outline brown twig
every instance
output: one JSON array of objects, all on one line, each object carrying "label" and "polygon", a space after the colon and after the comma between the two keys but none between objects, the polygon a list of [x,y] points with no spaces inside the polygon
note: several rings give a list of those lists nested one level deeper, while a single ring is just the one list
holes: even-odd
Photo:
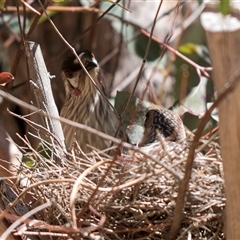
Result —
[{"label": "brown twig", "polygon": [[[16,74],[18,66],[23,50],[24,50],[24,46],[22,45],[21,44],[20,48],[17,53],[15,58],[13,66],[11,71],[13,75],[17,75]],[[43,13],[43,11],[41,8],[40,15],[35,16],[34,20],[33,21],[25,38],[25,39],[29,39],[29,38],[31,35],[33,31],[37,25],[38,22]],[[45,9],[48,5],[48,1],[45,1],[44,5],[43,6]],[[19,6],[19,12],[21,8]]]},{"label": "brown twig", "polygon": [[150,38],[159,44],[163,46],[167,49],[175,54],[188,63],[193,66],[196,70],[200,78],[202,75],[208,78],[210,77],[207,71],[211,71],[212,69],[212,67],[203,67],[194,62],[182,54],[165,43],[161,41],[157,38],[153,36],[145,30],[143,29],[139,30],[146,36]]},{"label": "brown twig", "polygon": [[[158,8],[155,14],[155,15],[151,29],[150,36],[148,40],[147,46],[145,52],[144,57],[142,61],[142,63],[139,70],[136,80],[134,84],[133,89],[130,95],[125,107],[123,111],[122,110],[121,119],[119,120],[123,119],[124,115],[125,115],[130,104],[132,100],[141,77],[142,73],[143,70],[146,63],[150,48],[153,34],[154,30],[157,20],[158,15],[160,11],[163,1],[164,0],[161,0],[159,3]],[[119,121],[119,124],[117,128],[116,133],[117,134],[121,126],[121,121]]]},{"label": "brown twig", "polygon": [[[74,226],[77,227],[77,221],[75,211],[75,199],[80,187],[81,183],[82,183],[84,178],[92,171],[97,168],[101,165],[105,164],[105,161],[100,161],[102,162],[97,162],[96,164],[89,168],[84,171],[75,182],[73,187],[72,190],[70,197],[70,206],[71,216]],[[111,163],[113,161],[107,161]]]},{"label": "brown twig", "polygon": [[[100,218],[98,226],[87,227],[83,228],[75,228],[63,226],[51,225],[43,221],[39,220],[34,220],[30,219],[27,217],[22,218],[24,217],[17,216],[13,214],[5,213],[4,218],[11,221],[14,221],[15,225],[19,225],[23,223],[27,224],[32,230],[32,228],[41,229],[45,229],[49,231],[48,233],[42,235],[53,236],[58,236],[62,233],[65,233],[69,235],[80,233],[89,232],[96,230],[99,227],[103,225],[104,221],[104,216],[100,214]],[[41,210],[49,206],[49,202],[46,203],[40,206]],[[30,216],[36,213],[39,209],[35,208],[36,209],[33,209],[31,213],[29,211],[29,216]],[[31,233],[29,231],[24,232],[26,231],[22,232],[22,234],[26,235]],[[6,233],[11,233],[15,229],[11,229],[11,231],[7,230],[8,232]],[[3,234],[0,239],[4,240],[8,238],[2,238]],[[54,235],[56,234],[50,232],[57,232],[58,235]],[[40,235],[38,231],[37,234],[33,234],[42,236]],[[3,212],[0,208],[0,214]],[[15,233],[15,235],[20,235],[17,233]],[[5,234],[4,237],[6,236]]]},{"label": "brown twig", "polygon": [[[26,2],[23,0],[21,0],[22,4],[26,7],[32,12],[33,12],[38,15],[41,16],[41,13],[39,12],[34,8]],[[17,5],[18,10],[19,12],[19,8]],[[24,9],[23,10],[24,12]]]},{"label": "brown twig", "polygon": [[46,208],[51,206],[51,202],[47,202],[35,208],[22,216],[11,225],[5,232],[1,235],[0,240],[4,240],[8,238],[8,237],[11,233],[14,230],[25,220],[27,219],[38,212]]}]

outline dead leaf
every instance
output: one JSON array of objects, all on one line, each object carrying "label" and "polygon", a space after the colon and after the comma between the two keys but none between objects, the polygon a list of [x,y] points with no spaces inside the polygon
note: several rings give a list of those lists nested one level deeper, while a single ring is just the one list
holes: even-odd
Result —
[{"label": "dead leaf", "polygon": [[0,85],[3,86],[4,86],[8,83],[14,80],[14,77],[11,73],[7,72],[1,72],[0,75]]}]

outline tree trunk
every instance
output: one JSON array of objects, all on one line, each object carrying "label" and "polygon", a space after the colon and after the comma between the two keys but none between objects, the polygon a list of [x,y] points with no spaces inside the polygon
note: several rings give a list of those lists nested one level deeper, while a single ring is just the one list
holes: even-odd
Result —
[{"label": "tree trunk", "polygon": [[[220,104],[218,109],[219,113],[220,137],[221,147],[221,153],[223,160],[223,164],[225,181],[226,203],[225,225],[226,239],[240,239],[240,186],[240,95],[240,83],[236,85],[233,90],[223,100]],[[202,25],[205,30],[213,67],[213,78],[216,90],[218,95],[225,89],[228,87],[234,76],[238,83],[239,83],[240,79],[240,16],[237,12],[229,16],[224,17],[219,13],[211,7],[213,9],[207,8],[201,16],[201,21]]]}]

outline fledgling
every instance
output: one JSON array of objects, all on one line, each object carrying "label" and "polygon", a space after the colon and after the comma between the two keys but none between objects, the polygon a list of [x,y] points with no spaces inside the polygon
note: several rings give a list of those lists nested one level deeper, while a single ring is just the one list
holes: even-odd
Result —
[{"label": "fledgling", "polygon": [[172,111],[165,108],[162,108],[158,109],[149,109],[146,115],[146,119],[144,125],[145,128],[143,136],[139,144],[137,145],[140,147],[154,142],[159,141],[158,136],[160,133],[164,140],[175,142],[177,142],[185,139],[186,137],[184,126],[179,116],[178,116],[173,112]]}]

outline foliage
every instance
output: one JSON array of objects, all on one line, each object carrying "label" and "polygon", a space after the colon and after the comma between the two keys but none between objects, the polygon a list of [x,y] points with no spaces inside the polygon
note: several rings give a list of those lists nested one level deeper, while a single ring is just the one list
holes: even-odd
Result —
[{"label": "foliage", "polygon": [[221,13],[224,15],[222,16],[225,16],[229,14],[230,14],[230,1],[228,0],[220,0],[219,8]]}]

